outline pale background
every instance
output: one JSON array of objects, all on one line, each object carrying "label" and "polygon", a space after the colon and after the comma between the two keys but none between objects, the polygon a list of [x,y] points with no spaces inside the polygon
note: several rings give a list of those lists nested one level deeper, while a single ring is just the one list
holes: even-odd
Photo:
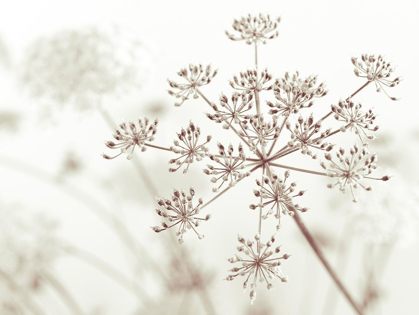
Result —
[{"label": "pale background", "polygon": [[[115,121],[158,116],[160,121],[155,144],[170,145],[177,131],[192,119],[201,126],[204,134],[212,134],[216,141],[226,136],[218,125],[214,127],[202,113],[208,110],[202,100],[186,102],[181,108],[174,108],[172,98],[168,95],[166,78],[175,78],[177,70],[191,63],[211,63],[220,73],[204,91],[213,101],[217,100],[221,91],[231,92],[227,81],[233,75],[253,65],[253,49],[241,42],[230,42],[224,34],[234,19],[247,14],[268,13],[282,18],[279,37],[260,49],[260,66],[267,67],[277,78],[285,72],[299,70],[302,75],[318,74],[328,87],[329,94],[312,109],[324,113],[328,105],[346,97],[364,83],[353,74],[350,57],[364,53],[382,54],[397,66],[396,73],[404,79],[399,87],[389,90],[390,95],[400,97],[399,101],[393,102],[370,86],[357,98],[368,108],[373,106],[379,115],[380,128],[376,137],[393,139],[373,148],[386,164],[382,167],[400,175],[388,183],[374,182],[374,192],[359,195],[368,199],[370,194],[378,194],[383,185],[413,189],[404,199],[409,199],[417,191],[419,170],[417,165],[419,141],[417,83],[419,49],[417,39],[419,4],[414,1],[181,1],[23,1],[2,2],[0,13],[0,47],[1,69],[0,110],[17,114],[21,122],[17,130],[0,129],[1,156],[14,157],[55,174],[59,173],[63,158],[70,150],[79,158],[84,167],[82,173],[70,175],[68,181],[94,196],[110,209],[128,218],[130,228],[146,247],[164,265],[166,256],[161,245],[161,238],[148,227],[158,224],[154,201],[124,158],[106,162],[99,155],[107,150],[102,141],[110,139],[111,131],[96,112],[76,112],[67,107],[50,122],[39,117],[40,102],[25,95],[15,81],[26,46],[40,36],[46,36],[62,29],[92,25],[101,26],[116,24],[129,27],[144,45],[146,79],[140,89],[118,99],[104,99],[105,106]],[[256,201],[251,193],[254,184],[251,180],[215,202],[207,209],[213,218],[200,227],[206,236],[202,242],[187,234],[186,240],[199,267],[215,274],[209,291],[219,314],[322,314],[331,281],[292,221],[286,217],[280,239],[283,249],[292,256],[282,267],[291,280],[285,284],[277,282],[275,291],[269,293],[261,285],[255,305],[249,307],[248,292],[243,295],[241,278],[230,283],[222,281],[231,267],[225,259],[235,254],[237,232],[249,239],[256,231],[256,215],[248,209],[248,204]],[[123,270],[127,269],[126,254],[110,231],[79,203],[61,192],[60,185],[45,184],[0,164],[0,207],[21,207],[31,212],[42,211],[60,222],[59,236],[92,252]],[[96,307],[103,314],[133,314],[138,305],[129,295],[89,267],[71,258],[62,258],[57,263],[54,269],[89,315]],[[310,211],[303,216],[309,228],[326,238],[326,255],[334,262],[340,235],[349,219],[347,208],[352,206],[351,197],[326,188],[327,179],[295,174],[299,188],[309,190],[301,203],[310,207]],[[375,314],[418,314],[419,272],[418,242],[412,241],[408,245],[395,247],[379,280],[384,294]],[[201,173],[202,165],[192,165],[188,175],[166,173],[170,153],[150,150],[138,154],[165,198],[174,187],[187,189],[192,184],[206,200],[211,198],[211,186],[208,178]],[[364,279],[362,263],[364,255],[363,242],[357,239],[347,257],[348,267],[343,278],[356,298],[361,296]],[[147,314],[175,314],[181,299],[173,301],[170,296],[162,296],[151,275],[142,284],[157,301],[171,303],[166,312],[158,313],[150,309]],[[48,292],[37,298],[50,314],[68,314],[66,309]],[[338,304],[336,314],[353,314],[347,303],[337,294]],[[407,208],[417,214],[417,204],[403,199],[399,211]],[[192,297],[196,313],[203,312],[196,297]],[[392,194],[392,189],[384,188],[387,194]],[[157,103],[159,110],[152,110]]]}]

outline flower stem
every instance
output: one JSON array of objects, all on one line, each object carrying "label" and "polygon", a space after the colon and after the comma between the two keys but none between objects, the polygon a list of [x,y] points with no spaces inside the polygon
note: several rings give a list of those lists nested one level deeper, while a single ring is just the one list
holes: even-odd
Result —
[{"label": "flower stem", "polygon": [[269,163],[269,165],[286,169],[302,172],[311,174],[324,176],[328,176],[327,173],[314,171],[298,168],[284,165],[276,163]]},{"label": "flower stem", "polygon": [[100,271],[107,276],[126,289],[130,292],[142,302],[147,295],[143,289],[134,282],[125,276],[119,271],[105,261],[99,258],[87,251],[81,249],[70,245],[66,245],[61,248],[71,255],[90,265]]},{"label": "flower stem", "polygon": [[44,272],[43,271],[42,276],[57,292],[60,295],[61,299],[66,305],[70,311],[71,314],[76,315],[81,315],[85,314],[81,308],[77,301],[69,292],[60,281],[51,274]]},{"label": "flower stem", "polygon": [[332,268],[315,240],[306,227],[304,223],[300,217],[297,211],[294,211],[294,209],[288,209],[294,212],[293,218],[302,233],[317,256],[339,289],[353,308],[358,315],[363,315],[363,312],[360,307],[355,301],[338,276]]}]

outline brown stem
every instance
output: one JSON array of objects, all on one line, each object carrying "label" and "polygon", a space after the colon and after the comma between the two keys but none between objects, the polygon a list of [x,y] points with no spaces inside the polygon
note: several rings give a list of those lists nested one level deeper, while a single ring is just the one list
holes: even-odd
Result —
[{"label": "brown stem", "polygon": [[355,301],[338,276],[332,268],[315,240],[306,227],[304,223],[300,217],[297,211],[293,211],[295,210],[291,208],[289,210],[294,212],[293,218],[302,233],[321,262],[339,289],[344,295],[350,304],[358,315],[363,315],[363,312],[360,307]]}]

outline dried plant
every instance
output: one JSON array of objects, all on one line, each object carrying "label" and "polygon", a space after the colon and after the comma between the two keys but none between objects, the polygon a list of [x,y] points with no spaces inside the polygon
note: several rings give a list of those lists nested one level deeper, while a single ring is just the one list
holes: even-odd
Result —
[{"label": "dried plant", "polygon": [[[390,79],[393,69],[381,56],[361,55],[362,62],[352,57],[356,75],[367,80],[362,86],[348,97],[331,106],[329,112],[316,120],[313,113],[307,115],[305,111],[326,95],[327,91],[323,83],[317,84],[317,76],[301,77],[297,71],[293,76],[286,73],[283,78],[275,79],[267,70],[259,71],[258,66],[258,45],[278,36],[279,18],[272,20],[269,15],[248,16],[234,21],[233,26],[238,35],[226,33],[231,40],[243,40],[250,45],[254,45],[255,67],[232,78],[229,85],[233,90],[231,98],[222,93],[218,103],[210,101],[201,89],[211,81],[217,73],[210,66],[192,65],[178,73],[184,82],[178,83],[169,80],[170,89],[169,94],[182,101],[174,104],[179,106],[189,99],[190,95],[204,100],[212,111],[207,117],[227,130],[235,134],[240,142],[236,145],[217,143],[218,152],[212,152],[208,146],[198,145],[199,132],[192,130],[193,123],[178,136],[183,146],[176,140],[175,146],[167,147],[151,144],[145,140],[140,146],[172,152],[182,156],[169,162],[179,166],[173,172],[186,163],[188,168],[193,161],[210,161],[203,173],[211,176],[211,182],[217,184],[213,191],[218,194],[205,203],[200,199],[198,208],[191,205],[194,192],[189,195],[175,190],[172,200],[157,198],[158,204],[167,210],[156,210],[159,215],[169,220],[169,224],[163,223],[163,227],[152,227],[157,232],[177,226],[181,242],[188,228],[200,235],[195,229],[199,220],[205,219],[194,216],[201,210],[246,178],[256,176],[257,189],[253,192],[260,201],[249,208],[259,213],[255,243],[239,237],[240,246],[238,250],[245,253],[248,258],[232,257],[229,262],[239,262],[243,266],[233,268],[226,280],[232,280],[238,275],[246,276],[245,286],[252,275],[250,297],[252,303],[256,297],[256,281],[265,282],[269,290],[273,286],[268,278],[278,277],[283,281],[287,279],[279,268],[280,260],[289,257],[272,258],[273,252],[269,249],[276,237],[272,237],[266,244],[261,243],[263,221],[273,213],[279,221],[281,214],[291,215],[303,234],[339,288],[358,314],[362,314],[360,307],[354,300],[324,257],[318,245],[302,221],[299,212],[305,212],[308,208],[295,203],[293,198],[304,195],[304,190],[295,192],[296,183],[286,182],[292,175],[289,170],[320,176],[336,178],[337,182],[328,187],[338,185],[343,193],[349,185],[354,202],[356,199],[353,189],[359,186],[371,191],[364,182],[370,179],[386,181],[390,176],[371,177],[376,168],[377,156],[367,152],[367,141],[375,138],[368,133],[378,131],[374,125],[376,116],[371,110],[364,112],[361,104],[355,105],[353,98],[373,81],[377,87],[393,87],[399,83],[400,78]],[[298,152],[315,160],[322,153],[326,161],[319,163],[326,172],[307,169],[303,167],[279,164],[280,159]],[[329,142],[330,138],[346,131],[356,134],[354,142],[360,139],[362,144],[351,147],[347,156],[343,148],[336,151],[337,162],[331,157],[335,146]],[[276,98],[276,104],[266,100],[267,115],[263,113],[261,97],[270,95]],[[328,118],[333,115],[341,126],[335,129]],[[283,179],[276,175],[276,169],[286,169]],[[277,142],[283,142],[282,147],[276,148]],[[124,136],[130,137],[129,131],[125,130]]]}]

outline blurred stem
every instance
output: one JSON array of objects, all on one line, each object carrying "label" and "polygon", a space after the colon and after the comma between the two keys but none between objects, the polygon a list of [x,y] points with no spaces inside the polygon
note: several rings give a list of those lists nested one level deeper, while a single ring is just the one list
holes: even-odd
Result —
[{"label": "blurred stem", "polygon": [[100,271],[107,276],[126,289],[136,297],[137,297],[140,302],[143,302],[145,297],[147,296],[146,292],[139,286],[124,275],[118,270],[110,264],[87,251],[81,249],[71,245],[66,245],[61,248],[71,255],[90,265]]},{"label": "blurred stem", "polygon": [[43,271],[42,276],[56,291],[60,296],[62,301],[65,303],[68,308],[70,312],[70,314],[83,315],[85,314],[82,310],[80,306],[77,302],[77,301],[57,278],[56,279],[53,275]]},{"label": "blurred stem", "polygon": [[338,276],[329,264],[319,246],[304,224],[297,211],[291,208],[289,210],[294,212],[293,218],[300,230],[323,265],[339,289],[353,308],[355,312],[359,315],[363,315],[363,312],[361,308],[355,301]]},{"label": "blurred stem", "polygon": [[[106,214],[109,214],[108,210],[98,201],[77,187],[70,184],[64,181],[62,185],[62,191],[78,202],[85,205],[87,209],[91,211],[95,215],[106,225],[115,231],[120,240],[134,256],[134,257],[140,261],[145,257],[151,261],[150,265],[158,271],[165,280],[165,276],[159,264],[155,262],[145,249],[137,247],[137,243],[132,235],[119,220],[118,218],[111,214],[112,220],[111,222]],[[15,159],[8,158],[0,155],[0,162],[17,171],[30,176],[47,183],[55,187],[55,177],[40,169]]]},{"label": "blurred stem", "polygon": [[[350,251],[353,237],[353,233],[349,233],[351,229],[349,224],[346,224],[342,232],[339,243],[337,252],[336,267],[337,270],[341,276],[345,275],[349,260],[348,258]],[[336,291],[330,287],[327,294],[323,310],[323,315],[332,315],[335,313],[337,305],[337,299],[335,295]]]},{"label": "blurred stem", "polygon": [[0,277],[4,279],[8,284],[8,288],[18,297],[22,300],[23,303],[29,311],[35,315],[46,315],[46,314],[41,307],[37,305],[35,301],[32,299],[31,295],[28,294],[25,289],[18,284],[9,274],[0,269]]}]

